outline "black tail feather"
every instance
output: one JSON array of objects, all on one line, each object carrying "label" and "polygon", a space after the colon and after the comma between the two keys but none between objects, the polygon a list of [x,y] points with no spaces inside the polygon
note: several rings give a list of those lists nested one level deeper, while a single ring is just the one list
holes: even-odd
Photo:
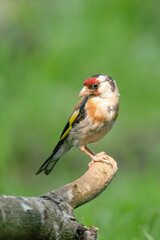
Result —
[{"label": "black tail feather", "polygon": [[[48,175],[55,165],[56,163],[59,159],[58,157],[58,159],[54,159],[52,160],[52,159],[59,149],[60,147],[63,143],[63,141],[59,141],[52,153],[50,157],[45,161],[37,172],[36,175],[37,175],[43,171],[44,171],[46,175]],[[47,169],[47,168],[52,161],[53,166],[52,165],[51,169]]]},{"label": "black tail feather", "polygon": [[43,171],[45,170],[46,166],[49,166],[47,165],[51,162],[50,161],[52,158],[54,154],[52,153],[50,157],[45,161],[36,173],[36,175],[37,175]]}]

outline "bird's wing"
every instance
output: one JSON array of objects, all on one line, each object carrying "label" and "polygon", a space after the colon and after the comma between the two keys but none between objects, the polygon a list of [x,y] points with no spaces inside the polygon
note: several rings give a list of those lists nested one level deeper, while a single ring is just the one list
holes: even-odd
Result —
[{"label": "bird's wing", "polygon": [[63,141],[68,135],[75,121],[79,115],[79,111],[77,111],[79,110],[75,111],[68,121],[60,137],[60,141]]},{"label": "bird's wing", "polygon": [[53,151],[50,157],[45,161],[36,174],[38,174],[42,172],[43,171],[48,175],[51,171],[55,165],[56,163],[61,157],[64,154],[68,151],[69,151],[70,147],[66,142],[64,142],[73,126],[77,123],[78,124],[81,120],[85,118],[85,105],[88,99],[88,97],[86,97],[81,99],[75,108],[64,129],[60,137],[60,139]]},{"label": "bird's wing", "polygon": [[77,105],[73,111],[63,131],[60,137],[60,142],[64,140],[68,135],[70,131],[74,125],[75,123],[79,123],[83,118],[84,120],[85,114],[85,110],[84,108],[86,103],[88,99],[88,97],[84,97],[86,98],[82,98]]}]

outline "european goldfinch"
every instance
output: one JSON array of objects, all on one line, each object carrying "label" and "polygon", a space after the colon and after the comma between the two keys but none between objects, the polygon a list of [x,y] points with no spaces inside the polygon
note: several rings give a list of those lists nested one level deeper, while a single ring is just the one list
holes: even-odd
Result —
[{"label": "european goldfinch", "polygon": [[76,106],[67,123],[60,137],[60,139],[53,151],[51,155],[44,163],[40,168],[36,174],[40,174],[43,170],[47,176],[51,171],[59,159],[68,151],[74,146],[79,148],[79,150],[85,153],[90,156],[92,160],[89,166],[95,162],[99,161],[108,163],[104,153],[98,154],[96,155],[85,145],[95,142],[99,140],[107,134],[114,124],[118,115],[119,107],[119,94],[117,86],[115,81],[110,77],[106,75],[100,74],[96,74],[89,78],[88,77],[84,83],[84,86],[77,97],[83,97]]}]

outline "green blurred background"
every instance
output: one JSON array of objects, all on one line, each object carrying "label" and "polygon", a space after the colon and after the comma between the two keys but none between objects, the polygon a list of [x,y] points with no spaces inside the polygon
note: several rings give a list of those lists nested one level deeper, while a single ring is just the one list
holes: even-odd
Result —
[{"label": "green blurred background", "polygon": [[160,165],[159,157],[160,151],[159,141],[160,137],[160,112],[159,108],[160,102],[160,5],[158,0],[135,1],[119,0],[58,0],[48,1],[36,0],[0,0],[0,155],[0,194],[33,196],[37,196],[70,182],[82,175],[86,170],[90,159],[78,150],[74,148],[62,158],[48,177],[43,174],[35,176],[36,171],[51,153],[69,116],[78,100],[77,96],[83,85],[84,80],[91,75],[99,73],[108,74],[116,80],[121,95],[120,100],[120,113],[116,124],[110,133],[102,140],[90,148],[97,152],[104,151],[116,159],[119,167],[119,171],[108,189],[96,199],[76,210],[75,214],[79,221],[87,225],[93,225],[99,227],[99,240],[123,240],[155,240],[160,239]]}]

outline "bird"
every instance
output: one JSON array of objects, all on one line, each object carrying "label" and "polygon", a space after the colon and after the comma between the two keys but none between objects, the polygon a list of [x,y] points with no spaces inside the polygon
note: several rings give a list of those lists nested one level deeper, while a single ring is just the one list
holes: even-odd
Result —
[{"label": "bird", "polygon": [[52,153],[39,169],[36,174],[36,175],[44,171],[47,176],[51,171],[59,159],[67,152],[73,147],[77,147],[81,151],[88,155],[92,160],[89,165],[89,167],[95,162],[103,162],[108,164],[109,162],[105,156],[106,156],[105,152],[101,152],[101,154],[96,154],[91,151],[87,146],[87,144],[99,141],[102,138],[108,133],[114,124],[117,118],[119,111],[119,93],[118,88],[116,82],[112,77],[102,74],[95,74],[85,80],[84,85],[78,96],[81,99],[76,106],[73,111],[68,121],[63,130],[59,140]]}]

